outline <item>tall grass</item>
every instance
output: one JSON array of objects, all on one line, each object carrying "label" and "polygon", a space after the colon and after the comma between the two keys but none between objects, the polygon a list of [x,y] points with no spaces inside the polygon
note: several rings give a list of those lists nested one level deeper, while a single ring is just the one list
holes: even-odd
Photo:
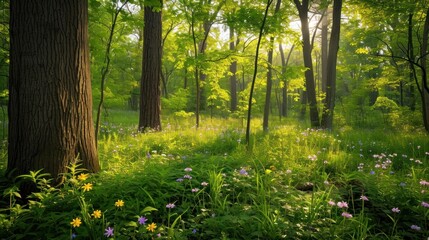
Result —
[{"label": "tall grass", "polygon": [[[2,190],[0,217],[0,239],[103,239],[147,239],[160,237],[166,239],[422,239],[429,235],[429,188],[428,159],[429,144],[426,134],[385,132],[381,130],[355,130],[348,128],[335,132],[308,129],[297,124],[276,125],[268,135],[256,130],[252,136],[252,147],[250,151],[243,145],[244,135],[239,121],[232,119],[205,119],[198,130],[191,126],[190,120],[165,118],[163,132],[136,133],[135,114],[126,112],[110,112],[109,121],[105,121],[98,145],[102,171],[88,176],[87,180],[80,177],[86,171],[76,164],[70,166],[64,186],[59,189],[52,188],[47,177],[38,172],[34,172],[20,178]],[[40,192],[33,194],[30,203],[20,203],[19,184],[25,180],[39,184]],[[78,226],[70,223],[77,217],[83,222]],[[96,218],[94,214],[99,209],[102,217]],[[108,234],[109,228],[113,230],[113,237]],[[123,200],[124,206],[114,205]],[[254,120],[255,128],[260,122]],[[90,184],[91,189],[84,188]]]}]

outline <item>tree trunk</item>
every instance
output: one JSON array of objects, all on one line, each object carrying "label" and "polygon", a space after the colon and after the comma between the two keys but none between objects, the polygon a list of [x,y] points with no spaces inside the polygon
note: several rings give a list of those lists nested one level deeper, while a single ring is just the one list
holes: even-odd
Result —
[{"label": "tree trunk", "polygon": [[329,43],[327,71],[326,96],[324,104],[324,109],[322,115],[322,120],[321,125],[323,128],[332,129],[334,109],[335,105],[336,81],[336,68],[337,56],[339,45],[340,34],[341,16],[342,0],[334,0],[333,13],[333,22],[332,26],[330,42]]},{"label": "tree trunk", "polygon": [[[266,95],[264,108],[263,125],[263,130],[264,132],[268,132],[269,119],[270,111],[271,100],[272,84],[272,69],[273,57],[274,37],[272,36],[271,35],[270,39],[268,55],[268,64],[267,79],[266,77],[267,82]],[[275,9],[274,14],[275,16],[278,12],[280,8],[281,4],[281,0],[277,0],[277,3]]]},{"label": "tree trunk", "polygon": [[[230,108],[231,112],[235,112],[237,109],[237,102],[238,104],[237,95],[237,78],[236,74],[237,70],[237,62],[235,59],[230,65],[230,71],[232,75],[230,77],[230,90],[231,100],[231,104]],[[233,51],[235,50],[235,42],[234,31],[233,27],[230,27],[230,50]]]},{"label": "tree trunk", "polygon": [[10,71],[9,86],[10,96],[8,116],[9,120],[8,172],[15,170],[14,174],[19,175],[41,169],[50,174],[54,179],[54,185],[62,182],[61,174],[67,172],[67,166],[78,157],[83,160],[83,165],[88,171],[95,172],[100,170],[96,148],[95,137],[92,115],[92,100],[89,64],[88,27],[88,2],[84,0],[59,1],[55,0],[38,1],[32,0],[16,0],[10,2]]},{"label": "tree trunk", "polygon": [[[144,131],[147,129],[152,129],[158,131],[162,130],[161,129],[160,111],[161,113],[160,97],[161,93],[160,88],[161,64],[162,52],[162,30],[161,11],[154,11],[155,6],[145,6],[144,11],[144,30],[143,53],[142,69],[141,88],[140,112],[139,121],[139,130]],[[162,1],[160,0],[156,3],[160,6],[162,6]]]},{"label": "tree trunk", "polygon": [[309,29],[308,14],[309,0],[303,0],[301,5],[300,0],[293,0],[298,10],[301,23],[301,27],[303,43],[303,53],[304,65],[307,70],[305,72],[305,78],[306,92],[310,113],[310,119],[312,127],[319,127],[320,123],[317,106],[317,100],[316,96],[315,83],[313,70],[312,55],[311,57],[312,47],[310,41],[310,34]]},{"label": "tree trunk", "polygon": [[421,62],[422,80],[421,85],[422,83],[421,92],[422,106],[423,124],[427,132],[429,132],[429,88],[427,78],[427,67],[426,63],[428,52],[428,42],[429,34],[429,9],[428,7],[426,14],[426,15],[423,32],[421,51]]},{"label": "tree trunk", "polygon": [[322,92],[326,92],[327,75],[328,55],[328,19],[327,14],[328,16],[328,11],[324,11],[322,18],[321,41],[321,64],[322,80],[321,78],[322,84]]},{"label": "tree trunk", "polygon": [[281,58],[282,66],[283,85],[282,90],[282,100],[281,113],[283,117],[287,117],[288,101],[288,93],[287,95],[288,87],[288,81],[284,78],[286,78],[286,70],[292,53],[295,47],[295,45],[292,45],[291,49],[289,51],[287,58],[285,58],[283,49],[281,44],[279,44],[279,50]]}]

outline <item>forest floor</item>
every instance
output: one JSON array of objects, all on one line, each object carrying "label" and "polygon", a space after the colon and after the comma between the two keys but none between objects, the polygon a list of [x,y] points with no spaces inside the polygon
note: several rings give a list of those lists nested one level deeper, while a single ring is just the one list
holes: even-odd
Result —
[{"label": "forest floor", "polygon": [[[60,189],[52,188],[47,180],[38,171],[25,176],[38,184],[40,192],[34,193],[30,202],[24,205],[19,204],[19,183],[5,187],[6,177],[1,174],[0,239],[253,239],[427,239],[429,235],[429,142],[425,133],[406,133],[389,129],[356,129],[344,127],[334,132],[310,129],[284,119],[282,124],[276,123],[266,135],[260,129],[260,120],[254,120],[250,147],[245,146],[243,121],[234,119],[204,118],[200,128],[196,129],[192,123],[193,119],[163,118],[163,132],[136,133],[137,112],[111,111],[104,121],[98,147],[102,172],[88,175],[77,163],[70,165],[64,186]],[[7,155],[3,150],[0,168],[3,174]]]}]

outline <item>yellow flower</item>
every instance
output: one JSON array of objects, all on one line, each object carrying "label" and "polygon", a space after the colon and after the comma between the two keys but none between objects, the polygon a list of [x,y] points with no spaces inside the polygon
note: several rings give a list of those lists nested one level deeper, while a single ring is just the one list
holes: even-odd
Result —
[{"label": "yellow flower", "polygon": [[156,223],[152,223],[150,224],[145,228],[149,231],[154,232],[154,230],[155,230],[157,226],[156,227]]},{"label": "yellow flower", "polygon": [[78,217],[74,219],[73,220],[73,221],[69,223],[74,227],[79,227],[81,224],[82,223],[80,218]]},{"label": "yellow flower", "polygon": [[115,206],[118,207],[123,207],[124,205],[124,201],[122,200],[118,200],[115,202]]},{"label": "yellow flower", "polygon": [[93,216],[95,218],[101,218],[101,217],[102,214],[100,210],[94,210],[94,212],[90,215]]},{"label": "yellow flower", "polygon": [[82,188],[84,191],[90,191],[91,190],[93,185],[91,183],[87,183],[83,185]]},{"label": "yellow flower", "polygon": [[88,179],[89,175],[89,174],[82,173],[78,176],[78,180],[83,181],[87,179]]}]

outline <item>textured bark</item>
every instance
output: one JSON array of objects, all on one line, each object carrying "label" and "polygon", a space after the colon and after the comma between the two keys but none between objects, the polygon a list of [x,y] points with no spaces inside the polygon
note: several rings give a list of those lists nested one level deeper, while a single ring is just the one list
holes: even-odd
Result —
[{"label": "textured bark", "polygon": [[334,110],[335,104],[336,82],[336,70],[337,54],[339,46],[340,34],[341,16],[342,0],[334,0],[333,13],[333,21],[330,40],[329,44],[328,57],[327,72],[326,93],[326,97],[324,103],[324,107],[322,115],[322,120],[321,125],[323,128],[332,129]]},{"label": "textured bark", "polygon": [[143,54],[142,68],[141,89],[140,113],[139,118],[139,130],[143,131],[147,129],[151,129],[159,131],[161,130],[161,124],[160,115],[161,111],[160,98],[161,93],[160,88],[161,61],[162,49],[162,32],[161,11],[155,12],[153,7],[147,6],[144,9],[144,31]]},{"label": "textured bark", "polygon": [[301,28],[303,45],[303,53],[304,65],[306,69],[305,74],[305,80],[307,100],[309,105],[311,126],[314,127],[320,127],[319,115],[318,114],[317,103],[315,86],[314,73],[311,53],[312,51],[312,46],[310,42],[310,34],[309,29],[308,14],[309,0],[302,0],[302,4],[299,0],[293,0],[298,10],[301,24]]},{"label": "textured bark", "polygon": [[18,175],[41,169],[51,174],[57,184],[62,182],[59,174],[67,172],[67,165],[78,157],[83,160],[83,166],[94,173],[100,170],[96,149],[94,128],[92,118],[92,104],[91,85],[89,68],[88,25],[88,2],[84,0],[48,0],[44,1],[28,0],[15,0],[10,2],[10,68],[9,89],[10,93],[9,110],[9,122],[8,171],[15,170],[14,174]]},{"label": "textured bark", "polygon": [[326,10],[322,17],[321,41],[321,64],[322,80],[321,78],[322,86],[322,92],[326,92],[327,73],[328,57],[328,23],[327,12]]}]

